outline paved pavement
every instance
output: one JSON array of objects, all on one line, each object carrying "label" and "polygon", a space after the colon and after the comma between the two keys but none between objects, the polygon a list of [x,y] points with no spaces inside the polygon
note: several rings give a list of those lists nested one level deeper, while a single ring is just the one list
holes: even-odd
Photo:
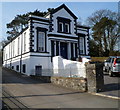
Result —
[{"label": "paved pavement", "polygon": [[93,95],[92,95],[88,93],[81,93],[81,92],[69,89],[54,85],[50,83],[44,83],[41,81],[37,79],[32,78],[24,75],[17,74],[13,72],[3,69],[3,91],[4,89],[8,92],[14,96],[14,98],[18,100],[22,103],[29,108],[118,108],[118,100],[104,97]]},{"label": "paved pavement", "polygon": [[120,99],[120,77],[117,76],[111,77],[107,74],[105,74],[104,77],[104,92],[100,92],[100,94],[102,94],[114,97],[119,97]]}]

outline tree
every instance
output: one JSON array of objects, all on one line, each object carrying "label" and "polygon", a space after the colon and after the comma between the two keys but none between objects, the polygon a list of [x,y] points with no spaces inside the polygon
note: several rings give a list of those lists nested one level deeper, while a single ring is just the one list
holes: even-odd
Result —
[{"label": "tree", "polygon": [[98,46],[99,47],[98,51],[99,49],[99,56],[108,56],[110,52],[112,52],[113,51],[116,44],[116,43],[120,30],[118,18],[118,14],[114,12],[112,12],[109,10],[101,10],[97,11],[94,13],[86,20],[90,21],[88,22],[89,24],[92,28],[92,36],[91,36],[92,38]]},{"label": "tree", "polygon": [[89,50],[90,48],[90,56],[95,57],[99,57],[99,53],[98,49],[100,48],[98,46],[95,41],[94,43],[94,40],[90,39],[89,43],[90,45]]},{"label": "tree", "polygon": [[46,13],[46,11],[44,12],[42,12],[38,10],[32,11],[34,12],[29,12],[25,14],[21,15],[17,15],[11,22],[7,24],[8,31],[7,32],[8,36],[8,40],[13,37],[14,37],[19,34],[20,31],[27,27],[29,17],[28,19],[29,14],[30,15],[34,15],[42,17],[46,15],[48,11],[49,12],[51,12],[55,9],[53,8],[48,8]]},{"label": "tree", "polygon": [[8,41],[6,39],[2,39],[0,42],[0,50],[1,52],[4,46]]}]

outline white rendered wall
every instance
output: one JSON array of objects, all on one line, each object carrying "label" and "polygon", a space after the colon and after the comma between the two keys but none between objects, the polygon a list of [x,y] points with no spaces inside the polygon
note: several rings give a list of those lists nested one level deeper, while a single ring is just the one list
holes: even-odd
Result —
[{"label": "white rendered wall", "polygon": [[[27,57],[27,55],[23,57],[22,60],[22,65],[25,64],[26,66],[26,73],[23,73],[23,71],[20,72],[29,76],[30,74],[30,66],[32,63],[30,61],[30,56],[28,55]],[[22,67],[21,66],[21,68],[22,68]]]},{"label": "white rendered wall", "polygon": [[[23,41],[23,36],[26,31],[26,50],[27,51],[23,52],[22,53],[29,52],[29,36],[30,38],[29,33],[29,28],[17,37],[11,42],[7,45],[5,47],[3,50],[6,55],[7,53],[7,59],[6,57],[5,55],[5,60],[8,59],[13,58],[13,57],[18,56],[18,37],[20,40],[19,44],[20,50],[19,51],[19,55],[21,55],[21,51],[21,50],[23,47],[24,46]],[[13,47],[14,49],[14,56],[13,55]],[[14,45],[12,44],[15,43]],[[10,50],[9,48],[10,45]],[[22,48],[21,46],[22,44]],[[12,49],[11,50],[11,48],[12,48]],[[10,52],[9,53],[9,51],[10,51]]]},{"label": "white rendered wall", "polygon": [[[16,70],[16,66],[19,65],[20,68],[20,60],[21,54],[28,52],[29,52],[29,37],[30,39],[29,32],[29,28],[27,29],[21,34],[17,37],[11,42],[4,47],[3,52],[4,53],[3,56],[4,57],[3,62],[3,66],[9,67],[10,65],[11,62],[11,66],[14,66],[14,70]],[[23,51],[24,43],[23,36],[25,32],[26,34],[26,51]],[[19,43],[19,55],[18,52],[18,37],[20,42]],[[14,49],[14,54],[13,52]],[[6,57],[7,54],[7,59]]]},{"label": "white rendered wall", "polygon": [[86,78],[86,71],[84,63],[75,61],[68,60],[64,59],[59,56],[55,56],[57,57],[53,57],[53,70],[54,76],[58,76],[69,77],[82,77]]},{"label": "white rendered wall", "polygon": [[[29,74],[31,75],[35,75],[35,66],[42,66],[42,76],[52,76],[52,66],[51,57],[39,57],[31,56],[29,60],[29,65],[30,63],[29,68]],[[32,64],[32,65],[31,66],[31,64]]]}]

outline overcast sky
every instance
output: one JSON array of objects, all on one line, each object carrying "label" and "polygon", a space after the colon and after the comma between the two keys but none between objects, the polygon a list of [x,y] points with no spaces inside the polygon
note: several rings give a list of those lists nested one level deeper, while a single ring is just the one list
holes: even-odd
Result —
[{"label": "overcast sky", "polygon": [[[23,14],[28,12],[33,11],[37,9],[41,11],[47,11],[48,8],[55,8],[59,6],[64,3],[78,18],[82,18],[80,19],[83,24],[87,23],[86,22],[87,17],[88,17],[94,12],[101,9],[108,9],[112,11],[118,12],[118,2],[2,2],[1,4],[0,2],[0,6],[2,6],[2,17],[0,14],[0,18],[2,18],[2,31],[0,30],[1,32],[0,33],[2,33],[2,37],[5,38],[7,37],[6,30],[7,32],[6,24],[12,21],[15,16],[19,14]],[[1,37],[0,40],[2,39]]]}]

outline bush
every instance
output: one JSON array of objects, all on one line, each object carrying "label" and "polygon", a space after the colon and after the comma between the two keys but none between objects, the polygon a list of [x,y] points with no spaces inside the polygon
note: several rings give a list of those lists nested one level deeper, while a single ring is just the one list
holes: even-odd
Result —
[{"label": "bush", "polygon": [[105,60],[109,57],[91,57],[91,62],[104,62],[104,60]]}]

